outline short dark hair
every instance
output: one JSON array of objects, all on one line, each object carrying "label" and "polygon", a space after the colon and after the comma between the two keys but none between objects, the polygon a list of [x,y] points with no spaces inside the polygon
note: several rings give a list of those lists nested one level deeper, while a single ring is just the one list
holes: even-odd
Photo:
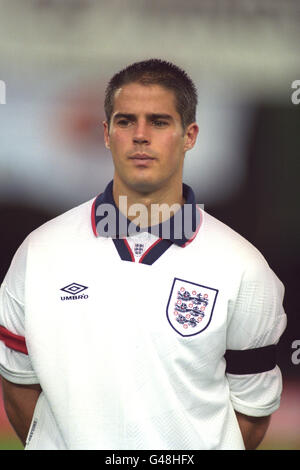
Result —
[{"label": "short dark hair", "polygon": [[114,75],[109,82],[106,89],[104,107],[107,121],[110,125],[111,116],[113,111],[115,92],[121,87],[127,84],[135,82],[146,86],[156,84],[164,87],[174,92],[176,101],[176,108],[181,118],[183,129],[196,120],[196,109],[198,100],[196,87],[191,79],[184,70],[170,62],[159,59],[150,59],[131,64]]}]

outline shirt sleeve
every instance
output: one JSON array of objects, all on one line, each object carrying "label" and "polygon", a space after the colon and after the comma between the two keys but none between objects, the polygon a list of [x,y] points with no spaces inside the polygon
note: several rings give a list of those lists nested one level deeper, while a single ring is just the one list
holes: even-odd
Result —
[{"label": "shirt sleeve", "polygon": [[282,283],[268,265],[264,258],[260,254],[250,259],[244,272],[237,297],[230,305],[230,311],[227,338],[227,349],[225,357],[227,364],[227,377],[229,384],[232,404],[235,410],[250,416],[266,416],[271,414],[279,408],[282,389],[282,377],[281,372],[276,362],[276,346],[286,326],[286,317],[283,307],[284,287]]},{"label": "shirt sleeve", "polygon": [[0,374],[6,379],[11,382],[19,384],[29,384],[40,383],[33,369],[26,345],[25,319],[24,292],[26,266],[27,238],[17,251],[14,257],[0,289]]}]

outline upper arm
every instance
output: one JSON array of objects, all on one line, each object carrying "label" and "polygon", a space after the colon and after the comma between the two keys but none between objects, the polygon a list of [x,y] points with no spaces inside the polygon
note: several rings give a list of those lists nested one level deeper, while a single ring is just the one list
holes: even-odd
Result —
[{"label": "upper arm", "polygon": [[0,375],[10,382],[18,384],[37,384],[39,380],[33,368],[26,344],[25,333],[25,329],[24,306],[21,300],[17,298],[15,292],[9,290],[5,279],[0,288]]},{"label": "upper arm", "polygon": [[26,344],[25,309],[25,278],[27,258],[27,243],[24,242],[17,251],[11,263],[10,267],[0,288],[0,375],[10,382],[21,384],[34,384],[40,382],[32,365],[30,355],[29,357]]},{"label": "upper arm", "polygon": [[0,371],[3,394],[3,401],[8,418],[20,439],[24,444],[26,438],[35,406],[41,390],[38,384],[39,380],[33,368],[27,349],[25,335],[25,324],[24,291],[26,263],[26,244],[23,244],[18,250],[12,261],[10,268],[0,288]]},{"label": "upper arm", "polygon": [[280,370],[276,363],[276,346],[286,326],[286,317],[282,304],[283,300],[284,288],[281,282],[269,267],[261,255],[250,258],[242,277],[238,294],[232,301],[230,308],[227,335],[227,350],[233,351],[228,358],[234,358],[234,364],[227,363],[227,377],[230,389],[232,403],[235,411],[251,417],[264,417],[271,414],[279,407],[282,388],[282,379]]}]

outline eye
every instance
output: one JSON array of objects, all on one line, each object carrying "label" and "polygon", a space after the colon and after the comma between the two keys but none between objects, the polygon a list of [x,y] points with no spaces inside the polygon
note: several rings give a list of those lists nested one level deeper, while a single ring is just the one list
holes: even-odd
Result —
[{"label": "eye", "polygon": [[168,125],[168,122],[167,121],[159,120],[155,120],[152,122],[155,127],[164,127]]},{"label": "eye", "polygon": [[126,127],[130,125],[131,121],[128,119],[123,118],[118,120],[117,120],[116,124],[121,127]]}]

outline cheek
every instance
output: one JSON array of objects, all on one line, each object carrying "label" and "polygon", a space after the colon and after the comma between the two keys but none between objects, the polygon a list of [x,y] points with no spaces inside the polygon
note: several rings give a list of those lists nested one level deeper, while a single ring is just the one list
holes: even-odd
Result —
[{"label": "cheek", "polygon": [[122,152],[122,154],[128,145],[128,136],[125,135],[127,134],[115,132],[111,132],[109,139],[110,141],[110,150],[114,150],[118,153]]},{"label": "cheek", "polygon": [[183,139],[177,136],[179,135],[175,132],[173,133],[165,136],[165,137],[162,142],[162,147],[170,160],[177,156],[182,154],[183,152]]}]

